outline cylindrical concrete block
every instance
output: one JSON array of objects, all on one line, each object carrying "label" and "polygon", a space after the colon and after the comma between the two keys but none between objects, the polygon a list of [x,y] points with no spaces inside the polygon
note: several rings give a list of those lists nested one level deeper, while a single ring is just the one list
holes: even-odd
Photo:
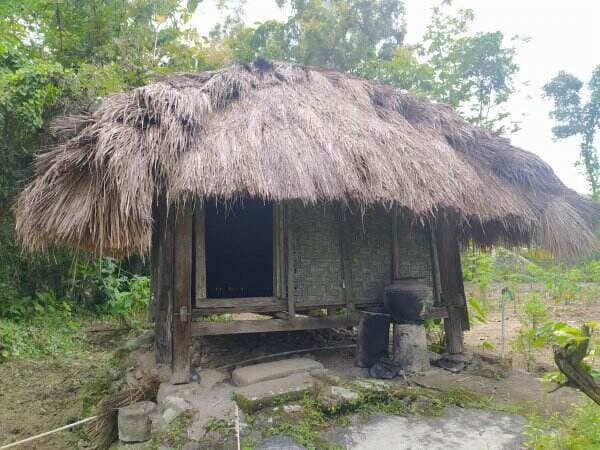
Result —
[{"label": "cylindrical concrete block", "polygon": [[151,420],[150,415],[156,410],[157,406],[155,403],[148,401],[143,401],[119,409],[118,418],[118,429],[119,439],[123,442],[143,442],[148,441],[151,437]]},{"label": "cylindrical concrete block", "polygon": [[357,348],[355,358],[355,364],[359,367],[370,367],[383,358],[388,356],[389,336],[391,317],[386,314],[367,312],[362,312],[359,324],[358,331]]},{"label": "cylindrical concrete block", "polygon": [[427,346],[426,331],[424,325],[404,324],[394,324],[394,348],[393,363],[406,372],[421,372],[429,369],[429,358]]}]

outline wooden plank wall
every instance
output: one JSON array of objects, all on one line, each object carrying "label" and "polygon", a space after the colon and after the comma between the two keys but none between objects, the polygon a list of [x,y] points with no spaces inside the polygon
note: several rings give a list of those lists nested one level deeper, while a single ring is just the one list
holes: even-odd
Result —
[{"label": "wooden plank wall", "polygon": [[197,306],[207,297],[206,286],[206,263],[205,240],[205,217],[204,208],[200,199],[196,203],[194,211],[194,229],[195,263],[195,306]]},{"label": "wooden plank wall", "polygon": [[192,282],[192,247],[193,207],[188,204],[178,210],[175,222],[174,257],[174,312],[172,332],[173,353],[171,382],[175,384],[188,383],[191,375],[190,366],[192,340],[191,329],[193,287]]},{"label": "wooden plank wall", "polygon": [[463,331],[469,328],[459,249],[456,223],[441,219],[437,224],[437,250],[439,262],[439,271],[442,303],[448,308],[448,318],[443,321],[447,340],[447,352],[454,354],[464,352]]},{"label": "wooden plank wall", "polygon": [[160,196],[157,200],[155,223],[155,230],[156,235],[153,240],[154,247],[151,252],[154,259],[152,263],[156,269],[155,280],[153,284],[155,303],[154,309],[155,321],[155,346],[158,363],[172,365],[172,344],[171,323],[173,315],[173,273],[174,251],[174,231],[175,217],[173,208],[168,208],[164,198]]}]

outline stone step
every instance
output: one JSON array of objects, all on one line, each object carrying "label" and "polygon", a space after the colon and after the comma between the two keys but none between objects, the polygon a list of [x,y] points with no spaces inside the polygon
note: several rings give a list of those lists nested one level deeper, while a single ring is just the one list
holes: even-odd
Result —
[{"label": "stone step", "polygon": [[290,375],[286,377],[269,380],[235,388],[234,393],[234,398],[240,408],[246,412],[254,412],[265,407],[270,406],[281,401],[293,401],[301,399],[308,390],[319,381],[306,372],[303,372]]},{"label": "stone step", "polygon": [[294,358],[258,364],[235,369],[232,374],[232,381],[237,386],[244,386],[274,379],[286,377],[293,374],[313,371],[314,370],[323,370],[323,365],[317,361],[307,358]]}]

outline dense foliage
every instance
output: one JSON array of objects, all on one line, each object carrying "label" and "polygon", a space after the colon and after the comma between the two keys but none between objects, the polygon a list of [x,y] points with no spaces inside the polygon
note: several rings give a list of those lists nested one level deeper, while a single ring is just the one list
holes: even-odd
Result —
[{"label": "dense foliage", "polygon": [[200,37],[189,21],[200,1],[156,0],[62,0],[5,0],[0,6],[0,135],[0,222],[0,303],[35,297],[37,292],[53,292],[59,299],[70,294],[85,274],[73,269],[81,264],[76,261],[89,257],[64,249],[50,249],[46,255],[30,255],[23,252],[15,239],[12,206],[16,195],[31,175],[33,156],[41,148],[54,142],[49,126],[56,116],[94,103],[103,96],[144,84],[154,75],[174,71],[199,71],[249,61],[260,55],[273,58],[325,66],[394,84],[449,103],[461,109],[470,120],[498,131],[504,130],[505,113],[493,113],[512,93],[513,77],[518,68],[514,62],[515,49],[505,46],[502,33],[470,34],[473,12],[469,10],[453,11],[449,1],[434,9],[431,24],[422,44],[412,48],[403,43],[406,28],[403,3],[396,0],[309,1],[277,0],[290,11],[289,17],[281,22],[272,20],[248,26],[243,22],[245,2],[237,0],[216,2],[229,16],[205,37]]}]

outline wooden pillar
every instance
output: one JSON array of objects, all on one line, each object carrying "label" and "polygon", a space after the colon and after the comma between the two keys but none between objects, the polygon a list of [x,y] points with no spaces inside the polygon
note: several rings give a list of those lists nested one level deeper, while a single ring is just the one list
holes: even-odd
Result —
[{"label": "wooden pillar", "polygon": [[437,239],[437,235],[434,221],[429,221],[427,228],[428,228],[431,263],[434,294],[434,306],[442,306],[441,291],[440,269],[439,260]]},{"label": "wooden pillar", "polygon": [[174,250],[174,212],[172,208],[168,208],[164,197],[160,196],[157,200],[156,213],[153,219],[155,225],[154,230],[152,254],[155,280],[153,284],[155,303],[154,307],[155,331],[155,350],[158,364],[172,364],[172,346],[171,323],[173,315],[173,272]]},{"label": "wooden pillar", "polygon": [[207,298],[206,275],[206,261],[205,238],[205,216],[203,204],[197,200],[194,211],[194,220],[195,272],[195,293],[196,307],[201,302]]},{"label": "wooden pillar", "polygon": [[174,311],[172,325],[172,342],[173,350],[171,383],[178,384],[189,382],[191,374],[190,367],[192,336],[191,338],[192,296],[193,289],[192,282],[192,235],[193,213],[192,206],[188,204],[179,208],[175,221],[174,258]]},{"label": "wooden pillar", "polygon": [[293,226],[292,222],[293,218],[292,209],[292,204],[288,203],[285,207],[286,215],[286,225],[287,257],[287,289],[288,311],[288,318],[293,318],[295,314],[294,281],[295,281],[294,254],[294,245]]},{"label": "wooden pillar", "polygon": [[457,224],[440,219],[437,228],[437,251],[438,255],[441,293],[442,302],[448,308],[448,317],[444,321],[448,353],[455,354],[464,352],[463,337],[463,330],[468,329],[468,320],[458,242]]},{"label": "wooden pillar", "polygon": [[285,298],[286,294],[285,279],[286,281],[285,270],[286,265],[285,256],[285,209],[283,205],[279,203],[275,203],[273,206],[273,257],[274,269],[273,273],[274,277],[273,284],[273,296],[279,298]]},{"label": "wooden pillar", "polygon": [[159,274],[159,248],[161,232],[164,232],[163,227],[163,223],[157,219],[159,219],[159,210],[156,199],[153,201],[152,214],[153,221],[152,228],[150,262],[151,269],[150,274],[150,280],[151,296],[148,311],[148,321],[156,324],[158,314],[159,298],[158,280]]},{"label": "wooden pillar", "polygon": [[343,287],[343,299],[349,314],[351,315],[355,313],[355,308],[354,293],[352,287],[352,256],[350,252],[350,243],[351,235],[345,215],[344,210],[344,205],[341,203],[340,210],[340,252]]},{"label": "wooden pillar", "polygon": [[400,270],[400,264],[399,227],[398,209],[395,206],[392,211],[392,246],[393,276],[394,281],[401,278]]}]

